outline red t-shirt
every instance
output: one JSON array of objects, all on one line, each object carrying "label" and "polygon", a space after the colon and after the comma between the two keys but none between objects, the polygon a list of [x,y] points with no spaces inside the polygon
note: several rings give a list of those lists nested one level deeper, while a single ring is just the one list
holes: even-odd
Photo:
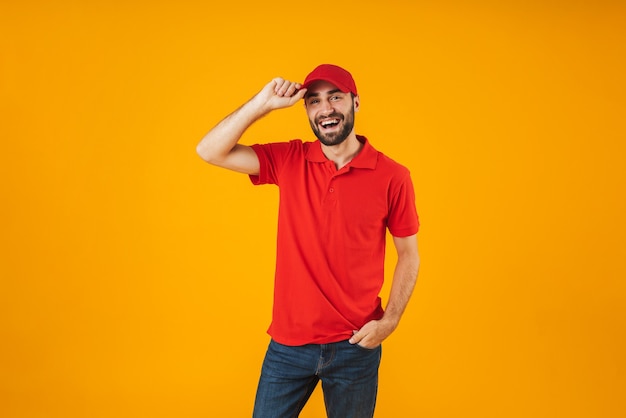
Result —
[{"label": "red t-shirt", "polygon": [[375,150],[363,136],[357,137],[364,145],[360,153],[347,165],[339,170],[324,155],[319,141],[304,143],[300,140],[252,146],[260,160],[260,174],[249,178],[255,184],[277,184],[280,191],[273,317],[268,332],[274,340],[285,345],[324,344],[349,339],[354,332],[371,320],[379,319],[384,315],[379,294],[383,284],[386,229],[394,236],[403,237],[416,234],[419,228],[414,192],[408,169]]}]

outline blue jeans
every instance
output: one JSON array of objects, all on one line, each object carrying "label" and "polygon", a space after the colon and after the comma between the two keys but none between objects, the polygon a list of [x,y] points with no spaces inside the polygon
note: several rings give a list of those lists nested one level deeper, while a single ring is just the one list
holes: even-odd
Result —
[{"label": "blue jeans", "polygon": [[269,345],[263,365],[255,402],[253,418],[293,418],[298,417],[317,384],[321,379],[327,415],[330,418],[372,418],[374,413],[378,386],[378,370],[380,363],[382,350],[380,346],[374,349],[366,349],[345,341],[330,344],[298,346],[294,347],[282,345],[272,340]]}]

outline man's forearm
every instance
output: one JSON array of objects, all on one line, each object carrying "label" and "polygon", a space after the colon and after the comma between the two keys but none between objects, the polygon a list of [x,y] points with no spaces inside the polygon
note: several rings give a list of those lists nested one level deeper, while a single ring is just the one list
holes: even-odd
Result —
[{"label": "man's forearm", "polygon": [[394,241],[398,254],[398,259],[393,276],[393,280],[387,305],[383,317],[379,320],[373,320],[364,325],[360,330],[356,330],[353,336],[349,341],[353,344],[358,343],[363,346],[369,348],[375,347],[388,337],[397,327],[409,301],[415,286],[419,269],[419,265],[420,261],[417,246],[417,240],[416,236],[398,238],[394,236]]},{"label": "man's forearm", "polygon": [[257,120],[273,110],[292,106],[305,96],[306,89],[300,89],[300,83],[293,82],[279,78],[275,78],[263,87],[264,88],[251,99],[224,119],[208,132],[196,147],[197,153],[206,161],[212,164],[247,174],[257,174],[259,169],[259,161],[253,149],[238,143],[245,131]]},{"label": "man's forearm", "polygon": [[394,271],[393,279],[388,301],[384,315],[381,321],[386,322],[395,329],[397,326],[408,304],[416,284],[419,268],[419,255],[416,253],[410,254],[400,255]]},{"label": "man's forearm", "polygon": [[218,162],[226,157],[236,145],[246,130],[257,120],[269,112],[257,101],[256,96],[250,100],[226,117],[205,135],[196,148],[198,154],[206,161],[212,163]]}]

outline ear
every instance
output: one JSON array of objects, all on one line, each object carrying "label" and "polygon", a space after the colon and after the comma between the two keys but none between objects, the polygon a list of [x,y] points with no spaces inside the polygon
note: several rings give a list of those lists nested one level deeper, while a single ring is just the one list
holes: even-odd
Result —
[{"label": "ear", "polygon": [[355,95],[353,99],[354,107],[355,112],[359,110],[360,104],[360,99],[358,95],[356,97]]}]

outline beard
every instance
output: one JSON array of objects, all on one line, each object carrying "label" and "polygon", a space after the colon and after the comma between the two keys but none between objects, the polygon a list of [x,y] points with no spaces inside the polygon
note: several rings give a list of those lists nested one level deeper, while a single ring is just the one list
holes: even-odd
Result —
[{"label": "beard", "polygon": [[[347,115],[345,115],[335,112],[323,118],[317,118],[315,121],[309,120],[311,128],[316,136],[323,145],[330,146],[338,145],[345,141],[352,131],[354,126],[354,104],[351,110]],[[319,127],[319,123],[321,120],[328,118],[339,118],[342,125],[342,127],[339,131],[324,133]]]}]

